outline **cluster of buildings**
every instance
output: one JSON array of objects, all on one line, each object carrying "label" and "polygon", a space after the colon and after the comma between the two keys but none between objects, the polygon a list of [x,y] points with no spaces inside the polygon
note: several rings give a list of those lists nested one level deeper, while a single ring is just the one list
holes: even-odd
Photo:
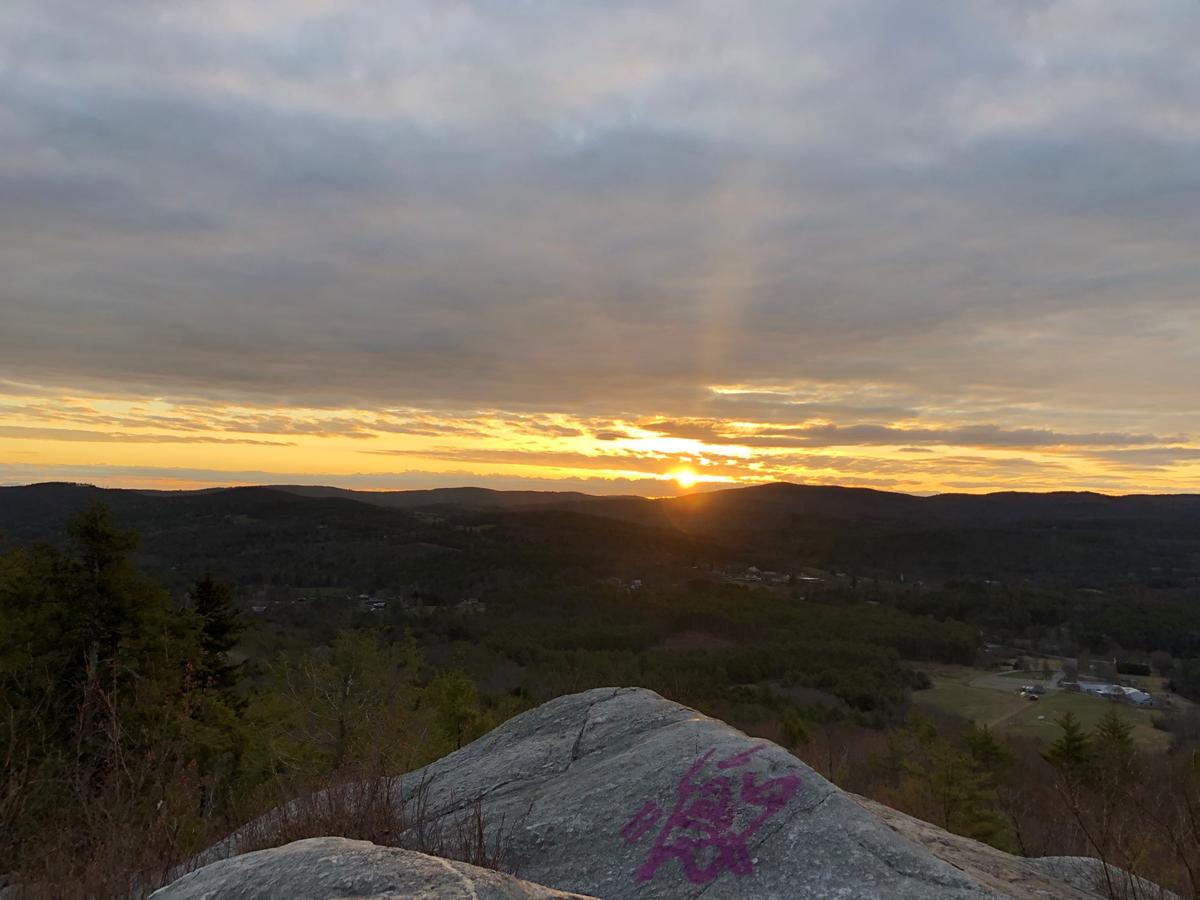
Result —
[{"label": "cluster of buildings", "polygon": [[1078,691],[1111,700],[1125,702],[1141,707],[1149,707],[1154,706],[1154,700],[1151,694],[1134,687],[1109,683],[1089,682],[1062,682],[1060,686],[1064,690]]},{"label": "cluster of buildings", "polygon": [[445,606],[425,604],[418,599],[401,597],[389,598],[373,597],[365,594],[358,597],[358,602],[364,611],[380,613],[387,609],[389,605],[394,605],[406,614],[417,615],[428,615],[447,610],[452,610],[462,613],[484,613],[488,607],[476,597],[466,598],[456,603]]},{"label": "cluster of buildings", "polygon": [[728,583],[748,585],[757,584],[772,584],[779,585],[803,583],[820,583],[826,580],[821,577],[805,574],[795,575],[760,569],[756,566],[750,566],[743,570],[728,571],[723,574],[723,580]]},{"label": "cluster of buildings", "polygon": [[[383,613],[389,606],[400,609],[403,613],[416,616],[429,615],[448,610],[464,613],[485,613],[488,607],[476,597],[470,597],[445,606],[439,605],[425,604],[418,599],[401,596],[384,597],[367,594],[346,597],[347,602],[356,603],[362,611],[374,613]],[[312,603],[317,598],[305,595],[297,597],[272,600],[258,599],[248,607],[255,614],[261,615],[272,609],[289,606]]]}]

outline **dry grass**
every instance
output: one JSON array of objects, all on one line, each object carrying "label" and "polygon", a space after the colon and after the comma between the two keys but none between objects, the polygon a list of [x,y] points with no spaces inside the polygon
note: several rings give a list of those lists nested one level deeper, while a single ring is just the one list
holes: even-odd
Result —
[{"label": "dry grass", "polygon": [[[510,832],[503,819],[489,821],[480,800],[453,814],[440,815],[428,810],[422,785],[407,804],[395,803],[397,779],[357,771],[324,778],[318,783],[275,785],[276,807],[233,832],[224,820],[198,821],[193,811],[199,785],[180,780],[174,795],[163,799],[149,810],[132,808],[130,798],[113,791],[83,806],[64,811],[61,821],[47,823],[36,855],[23,858],[19,876],[0,873],[0,886],[9,878],[13,899],[143,897],[194,868],[224,856],[274,847],[310,837],[337,836],[418,851],[491,869],[513,872],[509,858]],[[217,851],[195,855],[196,847],[216,843]]]},{"label": "dry grass", "polygon": [[274,847],[311,837],[334,836],[369,841],[378,845],[398,847],[501,871],[513,872],[509,857],[510,833],[503,818],[492,822],[487,819],[482,801],[478,799],[461,811],[443,815],[429,809],[425,783],[419,784],[408,802],[398,802],[400,779],[369,773],[356,772],[343,774],[311,789],[281,791],[274,810],[234,833],[232,850],[237,854]]}]

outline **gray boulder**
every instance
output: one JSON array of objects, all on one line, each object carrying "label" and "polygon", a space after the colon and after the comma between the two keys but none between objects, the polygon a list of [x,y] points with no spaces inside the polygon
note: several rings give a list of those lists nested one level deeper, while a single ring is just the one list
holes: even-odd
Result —
[{"label": "gray boulder", "polygon": [[[721,898],[972,898],[1097,897],[1083,878],[1063,879],[1061,870],[1014,857],[842,792],[783,749],[644,690],[608,688],[559,698],[513,719],[477,741],[389,785],[393,804],[419,811],[426,828],[454,830],[468,815],[482,817],[491,847],[502,848],[506,868],[537,884],[612,900],[692,897]],[[238,836],[212,851],[217,857],[234,851]],[[315,887],[303,896],[334,896]],[[286,892],[227,896],[296,896]],[[326,864],[342,867],[336,853]]]},{"label": "gray boulder", "polygon": [[581,896],[544,888],[498,872],[403,849],[377,846],[372,843],[333,837],[300,840],[282,847],[252,852],[213,863],[186,875],[150,896],[156,900],[271,900],[275,898],[377,898],[428,897],[468,900],[548,900]]}]

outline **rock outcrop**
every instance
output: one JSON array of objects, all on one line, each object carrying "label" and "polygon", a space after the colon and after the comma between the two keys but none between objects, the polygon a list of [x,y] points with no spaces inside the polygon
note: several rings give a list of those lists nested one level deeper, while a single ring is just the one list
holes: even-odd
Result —
[{"label": "rock outcrop", "polygon": [[[1019,859],[841,791],[784,750],[642,689],[599,689],[557,699],[513,719],[477,741],[391,784],[392,802],[421,811],[423,822],[451,827],[469,814],[479,813],[509,870],[538,885],[613,900],[624,898],[908,898],[926,900],[957,898],[1093,898],[1101,895],[1087,884],[1088,864],[1079,865],[1080,877],[1063,878],[1065,862]],[[367,896],[332,884],[362,862],[381,880],[363,883],[368,892],[411,865],[432,873],[430,858],[353,841],[318,846],[307,840],[265,854],[304,854],[311,884],[297,893],[292,882],[247,893],[181,893],[189,884],[202,884],[216,871],[227,885],[255,879],[272,857],[251,853],[192,874],[155,895],[160,898],[202,897]],[[486,889],[537,890],[529,884],[506,882]],[[557,894],[484,894],[476,887],[477,896],[553,896]],[[446,862],[458,874],[464,865]],[[388,887],[389,896],[407,895]],[[229,852],[232,841],[214,855]]]},{"label": "rock outcrop", "polygon": [[278,898],[318,898],[349,897],[362,898],[435,897],[450,900],[550,900],[581,897],[530,883],[499,872],[412,851],[334,837],[301,840],[282,847],[253,852],[218,861],[193,872],[152,895],[159,900],[274,900]]}]

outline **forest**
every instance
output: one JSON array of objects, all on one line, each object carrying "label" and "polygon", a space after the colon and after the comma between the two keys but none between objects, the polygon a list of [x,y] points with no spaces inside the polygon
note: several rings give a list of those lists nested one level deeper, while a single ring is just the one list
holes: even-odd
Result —
[{"label": "forest", "polygon": [[[743,550],[714,540],[570,511],[506,515],[448,509],[421,515],[334,505],[301,527],[292,498],[264,493],[233,518],[227,507],[160,522],[95,501],[68,512],[45,539],[12,539],[0,555],[0,871],[37,896],[144,894],[197,852],[268,810],[293,800],[292,838],[329,831],[386,842],[396,823],[306,801],[414,768],[468,742],[511,716],[561,694],[607,685],[639,685],[784,745],[840,786],[1006,850],[1034,855],[1093,855],[1192,895],[1200,868],[1195,814],[1200,813],[1195,721],[1178,711],[1155,720],[1169,735],[1170,750],[1142,747],[1115,706],[1088,727],[1066,715],[1047,741],[1006,734],[917,703],[938,667],[979,665],[996,641],[1038,652],[1110,651],[1116,633],[1127,665],[1157,666],[1179,696],[1197,696],[1197,617],[1186,591],[1149,585],[1103,594],[1065,590],[1061,585],[951,578],[920,586],[874,571],[806,583],[790,577],[760,584],[726,576],[748,562]],[[296,568],[343,549],[360,562],[385,561],[364,581],[348,582],[343,559],[323,586]],[[504,867],[489,849],[441,835],[440,852]],[[397,549],[398,520],[416,542],[440,548],[425,554]],[[291,567],[268,572],[276,553],[291,558]]]}]

